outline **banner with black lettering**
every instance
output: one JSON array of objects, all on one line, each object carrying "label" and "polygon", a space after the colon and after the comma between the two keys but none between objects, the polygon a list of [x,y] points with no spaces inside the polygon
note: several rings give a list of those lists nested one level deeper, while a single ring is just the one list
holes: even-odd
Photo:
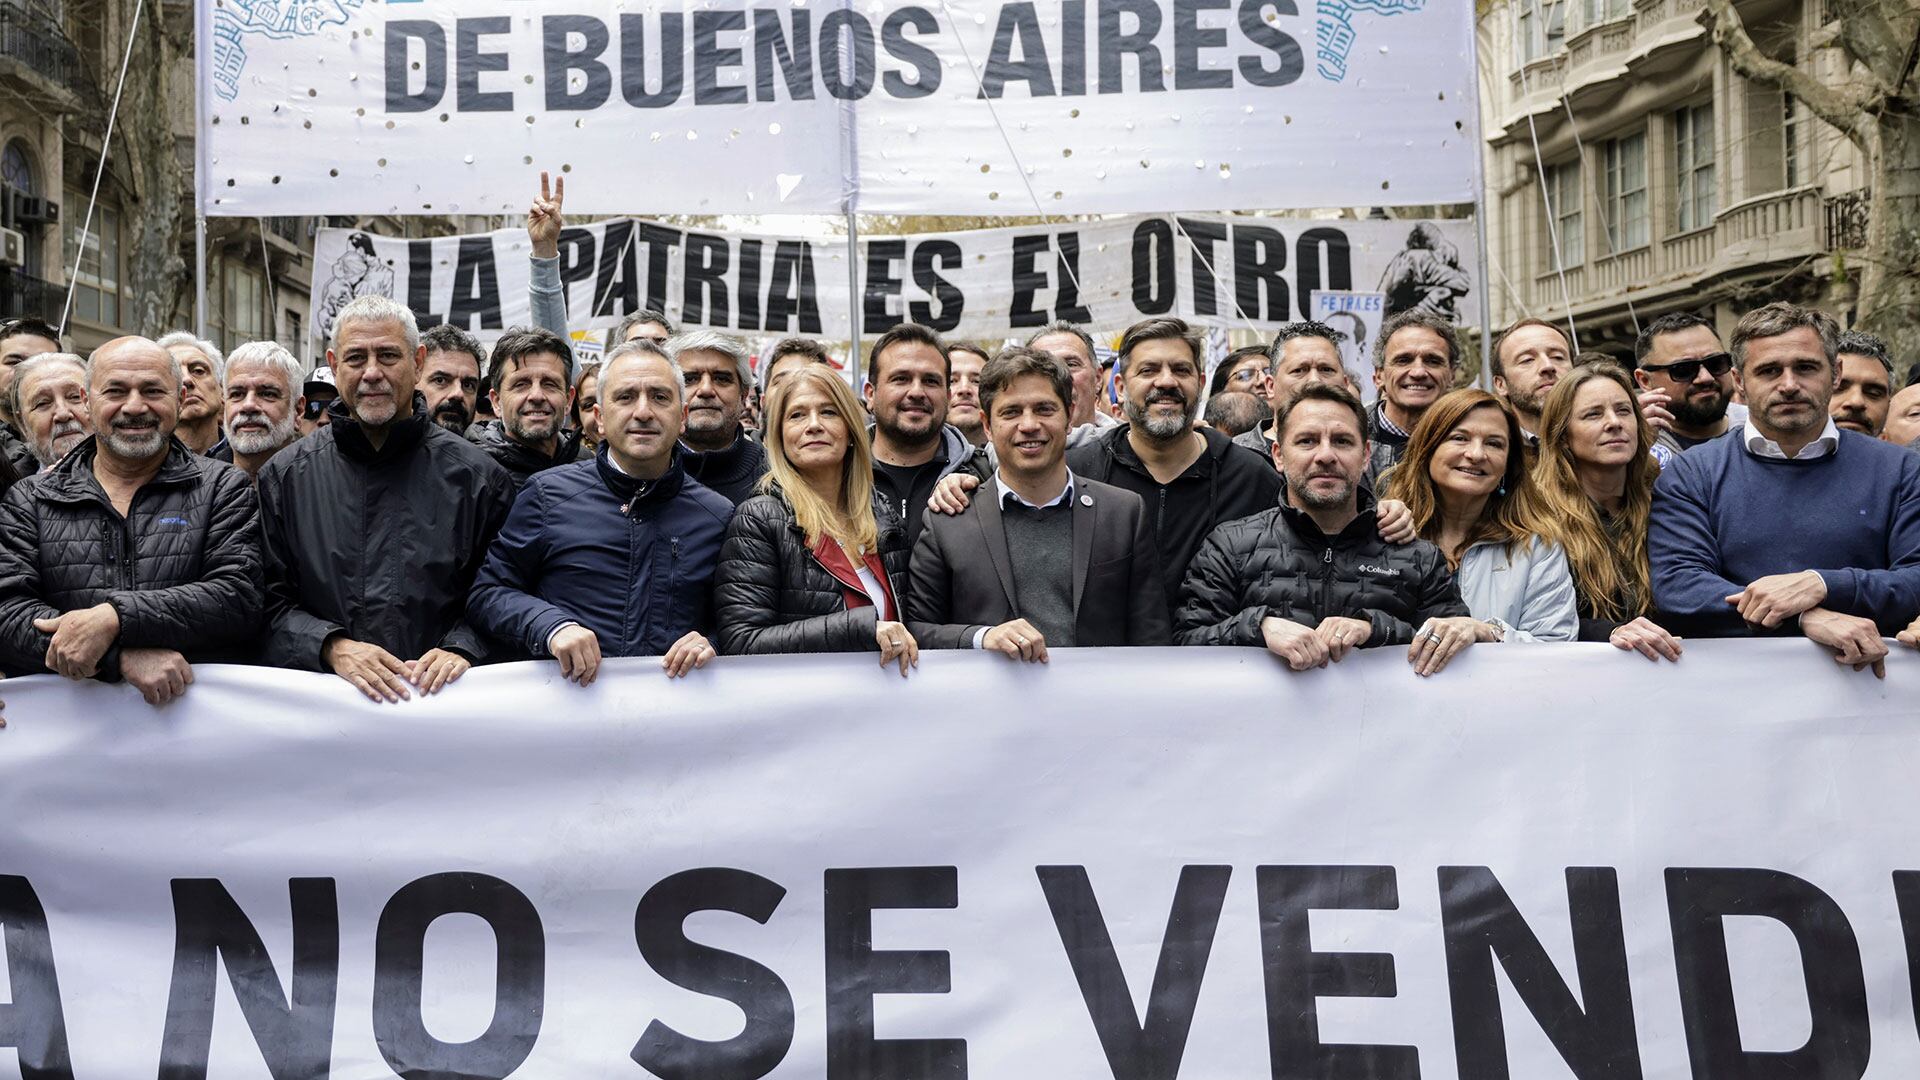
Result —
[{"label": "banner with black lettering", "polygon": [[[870,338],[903,321],[921,322],[958,338],[998,338],[1063,319],[1112,333],[1151,315],[1176,314],[1196,321],[1268,330],[1313,315],[1312,294],[1319,290],[1380,292],[1387,315],[1419,306],[1464,321],[1478,308],[1472,220],[1333,220],[1213,214],[1180,214],[961,232],[861,238],[861,310],[851,313],[844,240],[712,231],[636,219],[618,219],[566,229],[559,244],[570,330],[612,328],[626,313],[663,309],[680,324],[756,336],[800,335],[849,341],[856,317],[863,337]],[[377,293],[406,302],[424,326],[447,322],[489,338],[530,320],[528,242],[525,230],[410,240],[345,229],[321,229],[316,238],[311,327],[323,344],[340,309],[358,295]]]},{"label": "banner with black lettering", "polygon": [[526,3],[515,0],[196,0],[204,212],[217,216],[344,214],[494,214],[524,211],[539,169],[567,175],[571,208],[586,213],[879,213],[1036,214],[1434,204],[1472,201],[1475,175],[1474,6],[1450,0],[883,0],[859,5],[673,0],[637,6],[614,0]]},{"label": "banner with black lettering", "polygon": [[0,749],[0,1077],[500,1077],[1051,1078],[1160,1077],[1580,1078],[1837,1077],[1896,1080],[1920,1075],[1911,971],[1920,958],[1920,804],[1912,795],[1920,722],[1920,654],[1896,652],[1884,681],[1841,667],[1807,641],[1690,642],[1680,663],[1655,665],[1604,646],[1478,645],[1436,678],[1416,678],[1398,649],[1363,652],[1327,669],[1295,675],[1258,650],[1056,651],[1044,667],[979,653],[927,654],[909,679],[862,656],[722,659],[678,682],[651,660],[615,660],[590,689],[564,683],[551,663],[476,669],[436,698],[373,706],[334,676],[207,667],[178,703],[154,711],[127,686],[9,679]]}]

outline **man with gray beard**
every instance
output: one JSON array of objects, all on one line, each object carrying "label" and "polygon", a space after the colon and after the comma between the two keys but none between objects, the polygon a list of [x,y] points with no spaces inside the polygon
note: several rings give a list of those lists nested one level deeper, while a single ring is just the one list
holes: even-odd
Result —
[{"label": "man with gray beard", "polygon": [[1205,381],[1203,334],[1178,318],[1152,318],[1135,324],[1124,333],[1116,362],[1127,422],[1101,433],[1096,440],[1070,448],[1066,459],[1074,475],[1116,486],[1141,496],[1157,537],[1168,609],[1172,610],[1190,560],[1217,525],[1268,510],[1277,504],[1281,482],[1275,470],[1256,453],[1238,445],[1217,430],[1196,427]]},{"label": "man with gray beard", "polygon": [[79,356],[66,353],[42,353],[18,365],[9,393],[11,410],[28,445],[41,469],[53,465],[93,432],[87,397],[88,367]]},{"label": "man with gray beard", "polygon": [[252,479],[274,454],[300,437],[297,421],[305,405],[305,398],[297,390],[305,376],[304,365],[276,341],[260,341],[242,345],[227,357],[225,393],[225,427],[228,437],[212,456],[230,461]]},{"label": "man with gray beard", "polygon": [[156,706],[178,697],[192,681],[191,663],[239,660],[258,633],[264,612],[258,505],[247,478],[231,467],[193,453],[174,436],[182,400],[182,363],[150,339],[126,336],[99,347],[89,364],[88,407],[95,432],[53,465],[14,487],[0,503],[0,666],[8,675],[53,672],[72,679],[126,680]]}]

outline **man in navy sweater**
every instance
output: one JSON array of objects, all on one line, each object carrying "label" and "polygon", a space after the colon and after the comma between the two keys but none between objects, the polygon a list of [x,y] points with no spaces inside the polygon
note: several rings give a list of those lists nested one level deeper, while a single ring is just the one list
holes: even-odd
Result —
[{"label": "man in navy sweater", "polygon": [[1778,302],[1745,315],[1729,342],[1750,415],[1744,426],[1669,463],[1656,484],[1649,542],[1655,607],[1675,626],[1708,637],[1799,628],[1807,637],[1834,651],[1837,661],[1884,675],[1885,642],[1920,613],[1920,456],[1834,425],[1827,412],[1836,381],[1837,324],[1831,315]]},{"label": "man in navy sweater", "polygon": [[528,480],[489,552],[468,599],[468,620],[485,632],[534,657],[550,656],[559,662],[563,676],[583,686],[592,682],[605,656],[661,655],[667,674],[678,677],[710,661],[716,652],[704,634],[711,628],[710,589],[733,503],[685,474],[686,451],[678,445],[686,397],[682,374],[655,342],[636,339],[616,347],[605,362],[599,387],[605,438],[594,459],[543,469]]}]

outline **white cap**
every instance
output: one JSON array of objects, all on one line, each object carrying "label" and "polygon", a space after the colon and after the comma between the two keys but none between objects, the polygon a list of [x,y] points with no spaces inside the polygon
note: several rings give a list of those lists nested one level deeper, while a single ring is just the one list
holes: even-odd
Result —
[{"label": "white cap", "polygon": [[335,388],[335,380],[329,365],[319,365],[308,376],[303,386],[303,392],[309,391],[318,386],[328,388]]}]

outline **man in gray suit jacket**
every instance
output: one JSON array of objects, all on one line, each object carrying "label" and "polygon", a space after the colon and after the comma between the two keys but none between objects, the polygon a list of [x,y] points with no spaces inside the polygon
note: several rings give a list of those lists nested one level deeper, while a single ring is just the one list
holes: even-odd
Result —
[{"label": "man in gray suit jacket", "polygon": [[1046,661],[1048,647],[1139,646],[1169,644],[1170,620],[1161,587],[1156,538],[1140,497],[1124,489],[1075,477],[1065,464],[1072,385],[1065,366],[1050,354],[1015,346],[1005,350],[982,369],[978,390],[980,406],[1000,466],[963,513],[951,516],[928,512],[911,560],[910,585],[904,607],[907,624],[923,648],[985,648],[1028,661]]}]

